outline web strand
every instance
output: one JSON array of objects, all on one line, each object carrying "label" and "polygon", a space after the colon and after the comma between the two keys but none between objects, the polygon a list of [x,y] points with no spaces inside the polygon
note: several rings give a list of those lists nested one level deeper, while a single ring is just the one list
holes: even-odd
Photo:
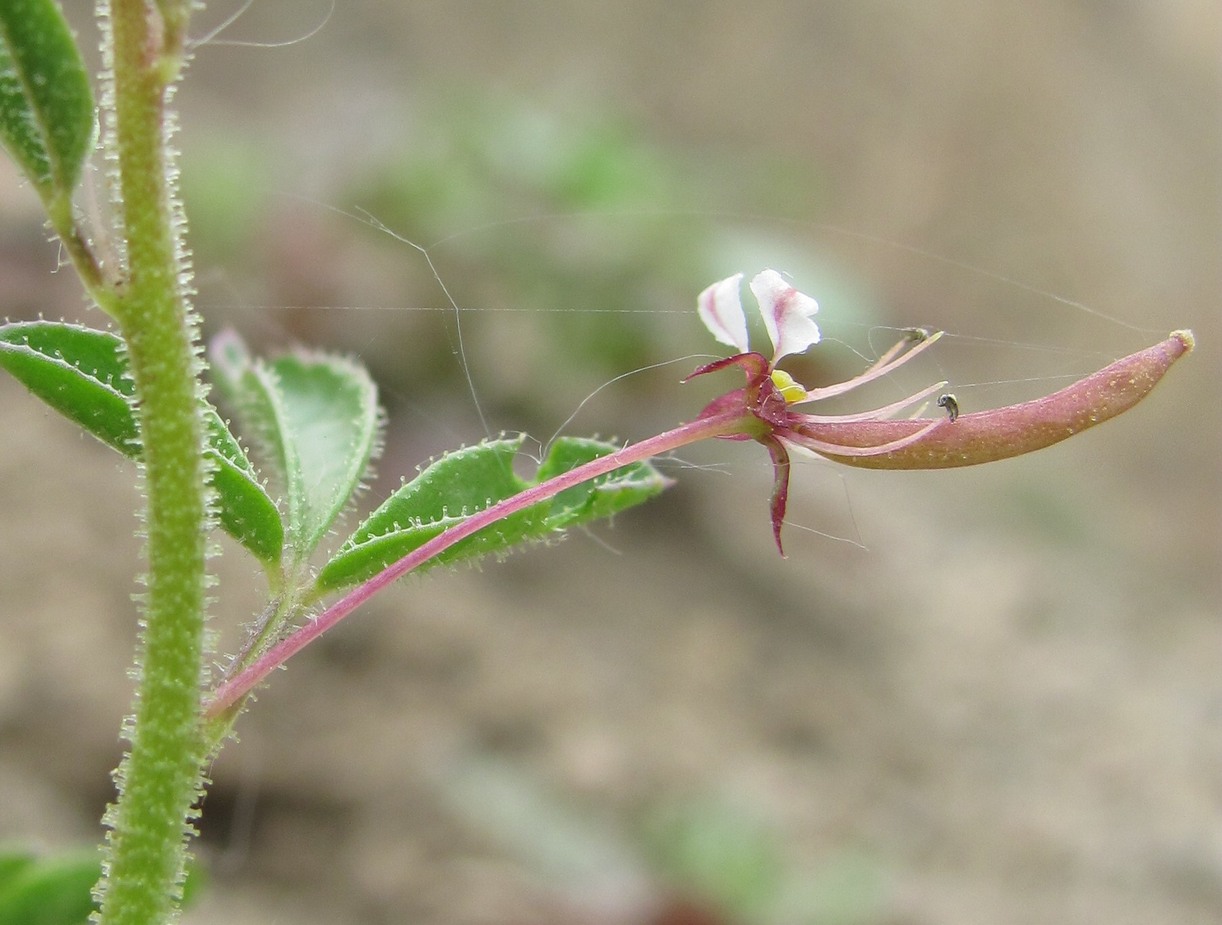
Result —
[{"label": "web strand", "polygon": [[290,39],[278,41],[233,40],[219,38],[222,34],[240,20],[253,5],[254,0],[245,0],[238,9],[227,17],[219,24],[200,38],[190,40],[188,44],[191,51],[206,46],[248,47],[266,49],[290,47],[306,42],[321,32],[331,20],[336,10],[336,0],[331,0],[327,11],[319,22],[307,32]]}]

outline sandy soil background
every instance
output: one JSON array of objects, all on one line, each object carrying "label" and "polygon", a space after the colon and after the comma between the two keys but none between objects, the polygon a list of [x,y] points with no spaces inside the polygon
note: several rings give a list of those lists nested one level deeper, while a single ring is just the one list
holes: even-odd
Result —
[{"label": "sandy soil background", "polygon": [[[769,469],[758,447],[694,447],[668,496],[601,529],[491,565],[406,583],[299,658],[262,694],[213,768],[201,853],[211,881],[188,923],[458,923],[756,921],[840,923],[1208,923],[1222,919],[1222,630],[1219,579],[1220,106],[1218,8],[1211,2],[671,3],[393,2],[257,3],[221,38],[269,43],[319,32],[285,48],[203,45],[180,95],[184,181],[207,331],[232,323],[260,347],[304,341],[361,353],[385,384],[392,420],[371,503],[430,454],[501,428],[551,434],[592,390],[625,370],[710,350],[688,309],[698,289],[727,273],[777,263],[821,300],[833,358],[810,375],[848,375],[902,325],[944,327],[954,335],[922,377],[950,378],[961,402],[974,408],[1043,392],[1181,327],[1195,328],[1200,347],[1142,408],[1065,446],[975,472],[845,474],[815,462],[797,471],[787,561],[772,548],[765,513]],[[133,469],[0,379],[0,833],[52,846],[95,841],[129,697],[135,562]],[[89,315],[42,235],[32,196],[5,169],[0,195],[0,309],[12,317]],[[640,438],[693,414],[708,394],[675,384],[694,359],[607,388],[567,429]],[[336,211],[363,207],[425,245],[463,312],[464,345],[483,420],[452,353],[453,325],[421,254]],[[226,546],[215,622],[223,648],[259,602],[255,570]],[[550,182],[601,131],[606,194],[558,195]],[[197,21],[201,36],[229,13],[215,3]],[[1092,307],[1098,314],[1004,281],[1004,277]],[[92,45],[84,3],[73,17]]]}]

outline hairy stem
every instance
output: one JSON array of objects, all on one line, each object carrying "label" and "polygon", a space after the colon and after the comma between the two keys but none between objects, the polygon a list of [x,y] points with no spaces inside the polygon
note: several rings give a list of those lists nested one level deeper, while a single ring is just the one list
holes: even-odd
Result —
[{"label": "hairy stem", "polygon": [[126,342],[137,395],[137,413],[143,449],[148,564],[135,713],[126,731],[132,745],[118,772],[119,800],[107,814],[111,828],[99,894],[102,902],[101,921],[107,925],[159,925],[174,919],[185,869],[185,845],[206,751],[198,725],[204,637],[206,538],[208,507],[196,335],[186,301],[186,275],[167,136],[166,106],[171,78],[178,73],[182,49],[170,42],[161,13],[143,0],[111,0],[99,10],[109,25],[103,47],[111,69],[109,151],[116,165],[126,266],[113,310]]}]

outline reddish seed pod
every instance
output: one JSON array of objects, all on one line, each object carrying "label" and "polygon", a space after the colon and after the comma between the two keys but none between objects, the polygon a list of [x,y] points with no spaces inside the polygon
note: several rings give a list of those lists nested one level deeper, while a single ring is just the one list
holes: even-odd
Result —
[{"label": "reddish seed pod", "polygon": [[[974,465],[1016,456],[1047,447],[1116,416],[1134,406],[1150,392],[1175,361],[1192,350],[1194,343],[1191,331],[1174,331],[1166,340],[1117,361],[1058,392],[1031,401],[992,410],[960,414],[933,427],[919,439],[893,451],[871,455],[839,455],[821,448],[819,454],[846,465],[879,469],[932,469]],[[839,423],[833,419],[816,423],[797,423],[792,427],[798,434],[826,444],[860,448],[883,445],[910,435],[929,424],[920,420],[876,420]]]}]

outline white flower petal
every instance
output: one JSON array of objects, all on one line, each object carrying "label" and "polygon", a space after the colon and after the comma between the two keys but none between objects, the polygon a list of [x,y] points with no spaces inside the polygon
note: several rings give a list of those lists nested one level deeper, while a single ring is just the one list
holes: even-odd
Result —
[{"label": "white flower petal", "polygon": [[718,342],[738,349],[739,353],[748,352],[748,339],[746,318],[740,301],[740,287],[743,274],[739,273],[706,288],[698,297],[697,310],[702,322]]},{"label": "white flower petal", "polygon": [[820,331],[811,317],[818,311],[818,304],[814,299],[800,292],[775,270],[768,269],[761,272],[751,281],[750,286],[759,303],[759,308],[769,336],[774,346],[773,365],[785,356],[801,353],[820,340]]}]

